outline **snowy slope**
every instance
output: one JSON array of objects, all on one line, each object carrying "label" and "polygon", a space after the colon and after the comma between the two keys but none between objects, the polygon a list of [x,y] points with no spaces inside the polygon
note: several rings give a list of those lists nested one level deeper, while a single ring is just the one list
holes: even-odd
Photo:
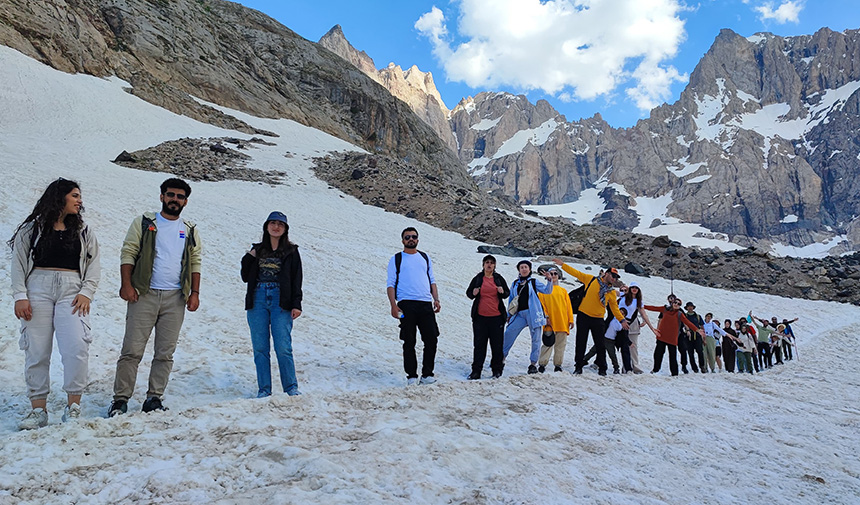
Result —
[{"label": "snowy slope", "polygon": [[[0,265],[0,380],[0,503],[333,503],[739,503],[853,503],[860,492],[857,373],[841,351],[853,347],[860,311],[852,306],[722,291],[676,282],[673,290],[722,318],[739,316],[751,309],[764,315],[799,316],[800,359],[759,376],[718,375],[648,375],[599,378],[594,373],[527,376],[528,344],[522,336],[511,351],[503,379],[466,382],[472,347],[466,284],[481,266],[476,242],[358,202],[313,177],[308,158],[333,150],[356,149],[340,140],[289,121],[264,120],[233,112],[238,118],[280,135],[275,146],[252,149],[253,168],[286,170],[286,184],[275,187],[245,182],[192,183],[193,191],[184,215],[198,223],[205,248],[200,311],[187,314],[165,400],[169,412],[101,419],[110,398],[114,367],[123,333],[125,305],[117,296],[119,245],[133,216],[158,206],[158,185],[167,175],[125,169],[108,162],[118,153],[181,137],[242,136],[169,113],[123,92],[119,81],[60,73],[0,46],[0,236],[9,237],[48,182],[59,176],[75,178],[82,185],[87,221],[100,237],[104,275],[93,308],[94,341],[90,351],[90,383],[83,402],[83,419],[73,425],[58,424],[63,401],[59,355],[53,356],[50,426],[35,432],[16,432],[16,424],[27,408],[17,322],[12,315],[8,256]],[[260,234],[262,221],[273,208],[286,212],[305,264],[305,312],[295,325],[293,342],[302,396],[253,399],[256,384],[238,269],[241,254]],[[399,246],[399,231],[409,224],[419,228],[422,248],[433,257],[442,303],[436,385],[405,389],[396,324],[389,316],[384,291],[384,265]],[[648,302],[659,304],[670,289],[669,280],[639,279]],[[144,357],[131,410],[140,409],[152,349]],[[500,258],[499,270],[510,282],[517,258]],[[650,366],[654,339],[643,332],[643,363]]]}]

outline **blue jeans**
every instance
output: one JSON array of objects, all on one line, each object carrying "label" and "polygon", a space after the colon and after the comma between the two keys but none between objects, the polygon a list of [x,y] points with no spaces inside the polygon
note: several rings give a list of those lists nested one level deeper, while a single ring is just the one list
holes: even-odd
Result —
[{"label": "blue jeans", "polygon": [[526,315],[529,311],[522,311],[514,315],[508,323],[504,333],[503,356],[507,357],[508,353],[522,330],[528,328],[531,338],[531,345],[530,362],[534,364],[538,363],[543,329],[542,325],[533,329],[529,328],[528,319]]},{"label": "blue jeans", "polygon": [[255,288],[253,309],[246,311],[251,336],[258,386],[258,397],[270,396],[272,391],[270,350],[270,336],[277,356],[280,377],[284,392],[291,395],[299,394],[291,343],[292,318],[290,312],[279,307],[279,297],[280,289],[277,283],[261,283]]}]

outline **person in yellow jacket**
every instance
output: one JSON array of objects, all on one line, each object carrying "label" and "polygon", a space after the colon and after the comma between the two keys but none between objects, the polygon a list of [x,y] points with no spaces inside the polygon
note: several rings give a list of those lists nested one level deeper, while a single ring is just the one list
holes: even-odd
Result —
[{"label": "person in yellow jacket", "polygon": [[574,374],[581,374],[584,363],[583,358],[586,350],[589,332],[591,332],[593,344],[597,352],[596,360],[598,367],[599,375],[606,375],[607,366],[606,361],[606,351],[604,345],[604,338],[606,327],[604,316],[608,307],[625,331],[630,327],[624,316],[619,310],[617,300],[617,292],[612,284],[619,282],[620,276],[616,268],[609,268],[600,276],[594,276],[575,269],[567,265],[559,258],[554,258],[553,262],[560,266],[567,273],[575,277],[587,287],[577,312],[576,323],[575,364]]},{"label": "person in yellow jacket", "polygon": [[[547,317],[547,323],[544,327],[544,343],[541,347],[538,365],[538,371],[544,374],[551,354],[553,357],[554,371],[558,372],[562,371],[563,358],[569,333],[574,324],[574,319],[568,291],[559,285],[560,271],[556,268],[551,266],[548,270],[553,286],[553,291],[549,294],[538,293],[538,295]],[[548,335],[554,342],[547,347]]]}]

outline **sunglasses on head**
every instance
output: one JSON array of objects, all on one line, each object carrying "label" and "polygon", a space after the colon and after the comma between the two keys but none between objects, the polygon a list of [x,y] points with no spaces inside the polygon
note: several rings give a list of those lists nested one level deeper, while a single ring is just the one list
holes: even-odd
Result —
[{"label": "sunglasses on head", "polygon": [[418,239],[418,235],[416,234],[408,234],[403,236],[403,240],[410,240],[414,239],[416,240]]},{"label": "sunglasses on head", "polygon": [[168,191],[164,193],[164,195],[169,198],[174,198],[178,200],[184,200],[188,197],[185,194],[172,192],[173,191]]}]

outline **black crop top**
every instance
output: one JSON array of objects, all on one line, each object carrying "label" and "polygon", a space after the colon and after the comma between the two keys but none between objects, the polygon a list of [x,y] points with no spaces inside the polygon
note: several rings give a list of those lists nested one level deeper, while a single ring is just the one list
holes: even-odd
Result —
[{"label": "black crop top", "polygon": [[57,268],[80,271],[80,261],[82,246],[78,232],[71,230],[52,230],[39,239],[34,249],[34,268]]}]

